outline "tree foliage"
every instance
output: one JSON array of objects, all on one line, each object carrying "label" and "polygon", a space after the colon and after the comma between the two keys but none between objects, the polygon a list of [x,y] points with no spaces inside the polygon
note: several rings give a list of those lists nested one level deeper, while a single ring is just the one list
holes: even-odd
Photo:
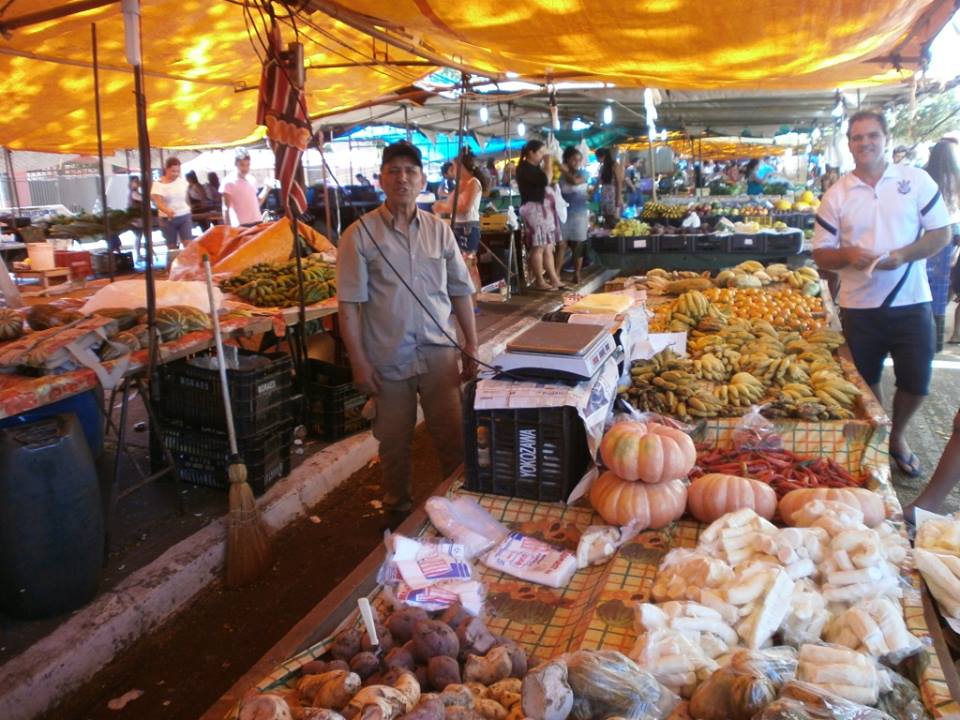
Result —
[{"label": "tree foliage", "polygon": [[905,139],[912,143],[937,140],[948,132],[960,128],[960,96],[958,89],[954,88],[945,92],[928,94],[917,101],[915,114],[911,115],[909,103],[904,104],[895,109],[888,119],[891,137]]}]

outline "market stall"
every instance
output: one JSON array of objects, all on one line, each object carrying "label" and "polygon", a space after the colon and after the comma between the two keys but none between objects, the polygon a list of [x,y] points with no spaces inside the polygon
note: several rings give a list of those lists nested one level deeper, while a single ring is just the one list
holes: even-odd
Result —
[{"label": "market stall", "polygon": [[[463,545],[457,562],[473,559],[466,574],[413,587],[397,546],[375,552],[204,716],[242,718],[269,705],[301,716],[311,706],[350,715],[366,713],[383,687],[435,692],[448,709],[475,717],[566,718],[572,701],[576,717],[635,716],[615,703],[620,690],[645,709],[635,717],[667,718],[794,717],[948,717],[960,711],[958,681],[919,574],[913,567],[886,456],[889,422],[857,374],[835,329],[836,310],[813,270],[746,262],[716,277],[660,271],[622,285],[622,293],[651,307],[650,329],[629,341],[620,395],[647,416],[615,419],[589,453],[603,466],[565,503],[542,500],[548,476],[523,470],[524,431],[519,429],[520,446],[498,445],[494,434],[512,421],[544,433],[532,442],[537,459],[564,446],[548,431],[547,408],[526,411],[519,390],[497,405],[491,386],[475,393],[473,424],[480,422],[480,408],[505,408],[468,448],[466,475],[456,475],[396,532],[423,544],[413,557],[441,561],[446,551],[429,543],[443,538]],[[411,606],[434,611],[455,629],[463,650],[442,678],[415,652],[409,666],[389,664],[400,656],[386,644]],[[483,492],[470,492],[486,452],[487,464],[513,452],[516,466],[512,484],[505,475]],[[341,669],[358,677],[341,702],[321,700],[316,688]],[[364,596],[374,605],[384,645],[372,643],[353,604]],[[482,624],[448,608],[457,599],[474,614],[470,582],[485,587]],[[386,713],[432,712],[431,700],[415,701]],[[490,669],[519,646],[527,664]],[[586,397],[603,402],[602,380],[583,382]],[[549,392],[563,404],[576,405],[577,387]],[[956,582],[935,568],[944,589]],[[617,677],[622,685],[605,687],[603,678]],[[954,530],[941,528],[933,537],[953,537]]]},{"label": "market stall", "polygon": [[638,218],[621,220],[612,230],[594,228],[589,239],[605,266],[618,268],[628,273],[638,273],[660,267],[675,270],[718,270],[743,258],[799,264],[803,253],[808,252],[816,208],[820,204],[809,190],[790,200],[783,196],[740,196],[693,199],[668,196],[646,204]]}]

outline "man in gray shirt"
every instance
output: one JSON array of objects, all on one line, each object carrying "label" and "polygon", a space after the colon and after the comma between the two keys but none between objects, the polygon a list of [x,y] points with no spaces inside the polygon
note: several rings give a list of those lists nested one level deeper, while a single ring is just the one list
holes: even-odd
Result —
[{"label": "man in gray shirt", "polygon": [[[377,409],[372,432],[379,442],[386,511],[401,515],[412,508],[410,460],[411,446],[416,421],[418,397],[445,476],[451,474],[463,460],[463,448],[460,382],[476,375],[477,338],[472,300],[474,289],[451,228],[439,218],[417,208],[416,198],[425,185],[420,152],[410,143],[399,142],[387,147],[383,153],[380,183],[386,198],[385,203],[350,226],[344,233],[338,247],[338,290],[340,327],[352,365],[355,386],[376,399]],[[463,368],[458,367],[454,315],[463,337]]]}]

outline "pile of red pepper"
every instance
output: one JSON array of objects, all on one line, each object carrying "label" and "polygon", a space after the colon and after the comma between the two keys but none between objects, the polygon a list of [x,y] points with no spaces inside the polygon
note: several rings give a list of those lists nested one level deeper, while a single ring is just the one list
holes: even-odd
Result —
[{"label": "pile of red pepper", "polygon": [[690,474],[691,480],[708,473],[722,473],[755,479],[769,484],[777,494],[778,498],[795,489],[821,487],[838,488],[863,486],[867,478],[865,474],[853,475],[832,459],[823,457],[805,458],[786,450],[724,450],[713,448],[698,448],[698,462]]}]

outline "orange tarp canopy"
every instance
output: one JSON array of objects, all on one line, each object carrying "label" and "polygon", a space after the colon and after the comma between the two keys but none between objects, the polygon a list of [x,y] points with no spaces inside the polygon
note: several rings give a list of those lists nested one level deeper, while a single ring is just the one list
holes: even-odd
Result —
[{"label": "orange tarp canopy", "polygon": [[[0,144],[16,149],[90,153],[96,152],[96,136],[90,23],[97,25],[104,146],[107,151],[137,148],[133,76],[124,56],[124,32],[120,1],[104,7],[12,30],[10,38],[0,37],[0,93],[6,99],[0,117]],[[151,144],[156,148],[232,144],[258,135],[255,119],[261,64],[246,29],[242,5],[224,0],[142,0],[143,56]],[[405,87],[433,70],[429,66],[389,67],[358,66],[307,70],[308,109],[312,112],[344,109]],[[375,48],[370,37],[316,12],[298,21],[307,66],[372,62],[374,49],[382,58],[386,48],[381,42]],[[60,0],[15,0],[5,8],[1,21],[66,5]],[[394,61],[420,61],[416,57],[391,48],[388,57]],[[281,22],[284,43],[295,39],[291,23]]]},{"label": "orange tarp canopy", "polygon": [[532,77],[575,75],[601,76],[622,85],[645,85],[678,89],[760,88],[830,88],[891,82],[905,79],[890,63],[877,60],[897,50],[914,69],[921,44],[943,27],[954,11],[953,0],[799,0],[747,3],[742,0],[505,0],[472,0],[463,3],[446,0],[309,0],[309,5],[346,20],[375,25],[407,37],[420,38],[423,45],[484,71],[510,70]]}]

